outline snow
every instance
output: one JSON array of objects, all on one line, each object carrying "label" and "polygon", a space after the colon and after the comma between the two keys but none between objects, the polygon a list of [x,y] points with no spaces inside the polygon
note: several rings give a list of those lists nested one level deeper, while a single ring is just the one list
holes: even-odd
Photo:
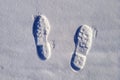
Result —
[{"label": "snow", "polygon": [[[0,28],[1,26],[0,33],[0,80],[79,80],[119,80],[120,65],[119,60],[120,62],[120,53],[119,55],[120,49],[120,14],[119,15],[120,1],[118,0],[63,0],[0,0]],[[92,46],[90,51],[87,57],[86,63],[84,69],[77,72],[75,72],[71,69],[70,62],[75,47],[74,40],[74,35],[76,31],[76,30],[81,24],[86,24],[92,27],[97,29],[98,33],[96,38],[94,38]],[[52,54],[50,59],[46,61],[41,60],[38,56],[36,50],[36,48],[34,38],[32,34],[32,26],[34,21],[31,17],[38,14],[38,12],[45,15],[49,19],[51,27],[50,35],[48,36],[48,40],[52,42],[53,40],[56,48],[52,49]]]}]

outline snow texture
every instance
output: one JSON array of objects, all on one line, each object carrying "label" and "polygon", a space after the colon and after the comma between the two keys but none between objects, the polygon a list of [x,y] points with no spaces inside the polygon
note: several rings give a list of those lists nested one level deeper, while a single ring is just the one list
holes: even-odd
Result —
[{"label": "snow texture", "polygon": [[[120,42],[120,0],[0,0],[0,56],[0,80],[119,80],[120,78]],[[88,55],[87,56],[86,64],[84,68],[76,73],[72,70],[70,64],[72,54],[73,55],[75,46],[74,43],[74,35],[76,31],[76,30],[81,24],[86,24],[96,29],[97,29],[97,33],[96,38],[93,39],[93,43],[90,50]],[[55,44],[55,48],[51,51],[51,55],[52,54],[50,59],[46,61],[41,60],[39,56],[37,55],[36,46],[32,32],[33,24],[34,21],[31,16],[38,15],[38,12],[45,15],[49,20],[51,27],[50,33],[48,37],[48,41]]]}]

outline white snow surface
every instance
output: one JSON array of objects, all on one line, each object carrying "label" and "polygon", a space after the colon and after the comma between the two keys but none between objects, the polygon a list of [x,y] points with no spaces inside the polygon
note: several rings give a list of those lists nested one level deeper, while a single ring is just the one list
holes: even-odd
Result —
[{"label": "white snow surface", "polygon": [[[120,0],[0,0],[0,80],[119,80],[120,78],[120,22]],[[70,63],[72,55],[74,51],[75,46],[74,41],[74,36],[77,29],[81,24],[86,24],[93,27],[97,29],[97,37],[93,39],[93,43],[90,51],[87,57],[86,63],[84,69],[77,72],[74,72],[71,68]],[[54,41],[55,47],[56,48],[52,49],[52,54],[50,59],[46,61],[43,61],[38,57],[35,44],[34,38],[32,32],[33,25],[34,19],[33,21],[32,16],[37,15],[39,11],[40,14],[43,14],[49,19],[51,27],[51,30],[48,38],[50,42]]]}]

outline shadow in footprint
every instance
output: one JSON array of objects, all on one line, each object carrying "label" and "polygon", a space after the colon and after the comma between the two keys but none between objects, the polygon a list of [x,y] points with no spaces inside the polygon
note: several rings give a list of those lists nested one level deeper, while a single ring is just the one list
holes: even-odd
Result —
[{"label": "shadow in footprint", "polygon": [[82,26],[78,27],[78,28],[75,33],[74,38],[75,48],[71,59],[71,63],[70,63],[72,68],[76,71],[79,71],[81,69],[79,68],[74,65],[74,61],[76,54],[75,56],[77,46],[78,44],[78,38],[77,38],[79,34],[79,32]]},{"label": "shadow in footprint", "polygon": [[35,17],[33,25],[33,34],[36,46],[37,52],[38,55],[41,60],[46,60],[46,59],[43,54],[43,45],[37,45],[37,37],[38,39],[37,34],[38,27],[40,27],[40,25],[39,21],[41,17],[41,15],[40,17],[39,15]]}]

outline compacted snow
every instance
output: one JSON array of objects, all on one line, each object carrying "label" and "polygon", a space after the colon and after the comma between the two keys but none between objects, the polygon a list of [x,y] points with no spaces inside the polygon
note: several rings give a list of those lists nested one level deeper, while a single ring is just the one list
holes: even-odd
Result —
[{"label": "compacted snow", "polygon": [[[120,78],[120,62],[119,64],[120,58],[120,13],[119,15],[120,7],[120,1],[118,0],[0,0],[0,56],[0,80],[119,80]],[[78,27],[79,27],[84,24],[88,25],[90,26],[96,30],[96,34],[92,41],[92,45],[88,55],[87,54],[87,59],[85,65],[83,69],[75,72],[70,65],[72,56],[74,52],[75,46],[74,40],[74,36]],[[50,25],[50,32],[47,39],[49,41],[51,48],[51,57],[47,60],[42,60],[39,56],[36,49],[35,38],[34,40],[33,31],[34,17],[39,14],[43,14],[48,18]]]},{"label": "compacted snow", "polygon": [[33,25],[33,35],[35,40],[36,48],[38,55],[42,60],[46,60],[50,58],[51,56],[51,50],[50,43],[48,41],[48,37],[50,30],[50,25],[48,19],[43,15],[39,15],[35,16],[35,17]]}]

